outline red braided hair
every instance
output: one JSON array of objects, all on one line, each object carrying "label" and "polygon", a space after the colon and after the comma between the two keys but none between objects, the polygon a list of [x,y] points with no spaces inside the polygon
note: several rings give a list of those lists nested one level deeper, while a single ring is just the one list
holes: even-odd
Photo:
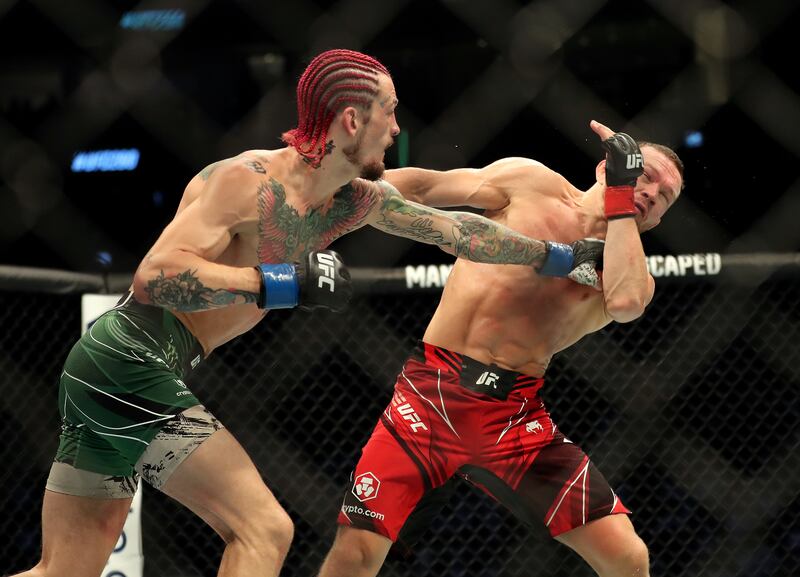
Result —
[{"label": "red braided hair", "polygon": [[327,152],[326,143],[329,129],[335,115],[342,109],[348,106],[368,107],[378,92],[378,74],[390,75],[388,70],[377,60],[363,53],[342,49],[336,49],[321,53],[312,60],[300,78],[297,87],[298,127],[282,134],[282,141],[293,147],[313,166],[317,168]]}]

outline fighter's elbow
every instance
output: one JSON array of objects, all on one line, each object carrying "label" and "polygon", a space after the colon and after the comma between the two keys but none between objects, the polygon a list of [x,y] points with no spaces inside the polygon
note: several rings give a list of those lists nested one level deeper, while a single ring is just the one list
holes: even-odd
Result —
[{"label": "fighter's elbow", "polygon": [[606,310],[610,317],[616,322],[625,323],[638,319],[644,313],[647,303],[646,298],[641,298],[636,295],[627,295],[625,296],[617,296],[606,299]]},{"label": "fighter's elbow", "polygon": [[422,205],[427,206],[426,201],[425,195],[419,192],[419,191],[407,189],[403,190],[398,189],[401,193],[404,199],[411,202]]},{"label": "fighter's elbow", "polygon": [[149,293],[149,288],[153,278],[154,278],[154,273],[149,266],[142,264],[137,270],[133,278],[133,297],[139,302],[147,304],[151,304]]},{"label": "fighter's elbow", "polygon": [[153,285],[158,282],[159,277],[163,278],[165,275],[165,268],[168,268],[167,263],[162,259],[152,253],[147,255],[135,272],[133,279],[133,294],[135,299],[139,302],[147,304],[154,304],[151,297],[152,293]]},{"label": "fighter's elbow", "polygon": [[470,257],[470,252],[461,250],[459,248],[455,247],[448,243],[437,243],[438,247],[444,252],[448,254],[457,258],[463,258],[467,260],[475,260]]}]

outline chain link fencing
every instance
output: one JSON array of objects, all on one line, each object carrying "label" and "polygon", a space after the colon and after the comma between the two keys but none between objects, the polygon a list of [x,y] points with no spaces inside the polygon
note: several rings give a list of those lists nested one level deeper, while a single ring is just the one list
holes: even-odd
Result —
[{"label": "chain link fencing", "polygon": [[[740,283],[705,279],[662,282],[645,316],[629,325],[611,325],[556,356],[546,378],[544,397],[562,431],[587,451],[633,513],[632,520],[651,551],[652,574],[669,577],[712,576],[788,577],[800,571],[800,484],[798,456],[800,310],[797,305],[800,277],[774,273],[767,277]],[[344,314],[274,311],[267,321],[219,350],[192,375],[189,385],[241,442],[296,525],[295,538],[282,575],[294,577],[315,575],[333,539],[337,511],[360,450],[391,396],[391,383],[437,305],[438,291],[421,290],[387,294],[361,294]],[[22,570],[38,561],[41,497],[58,436],[57,380],[62,362],[80,330],[79,296],[0,292],[0,407],[4,441],[2,451],[0,573]],[[507,577],[532,574],[544,577],[593,575],[590,569],[565,546],[533,534],[482,493],[459,481],[453,496],[416,545],[409,559],[389,559],[381,576]],[[224,546],[215,533],[189,512],[146,486],[142,512],[145,577],[191,577],[214,574]]]},{"label": "chain link fencing", "polygon": [[[336,45],[371,52],[390,66],[400,91],[402,128],[410,137],[409,164],[437,168],[480,166],[503,156],[531,154],[580,184],[589,176],[600,151],[585,127],[592,116],[647,140],[676,144],[695,129],[707,135],[707,147],[681,149],[689,185],[668,219],[648,236],[660,251],[796,251],[800,245],[798,177],[800,88],[796,67],[798,5],[784,0],[717,2],[702,0],[482,2],[387,0],[373,6],[360,0],[265,2],[258,0],[180,0],[168,6],[183,28],[134,29],[127,25],[162,5],[128,0],[8,0],[0,3],[0,40],[6,48],[0,69],[0,255],[5,263],[95,269],[99,250],[114,256],[114,272],[132,268],[173,212],[184,183],[203,165],[248,148],[272,148],[294,119],[293,89],[300,72],[313,54]],[[685,281],[662,286],[644,318],[595,333],[555,358],[544,394],[558,425],[590,454],[634,513],[633,521],[651,550],[654,576],[785,576],[800,574],[800,464],[798,460],[798,279],[776,276],[741,282]],[[437,304],[436,292],[362,295],[344,315],[275,312],[266,323],[219,350],[193,377],[192,388],[243,444],[296,524],[296,537],[282,575],[313,576],[334,536],[336,511],[361,447],[388,400],[394,377]],[[57,437],[56,385],[61,364],[80,329],[80,296],[0,291],[0,408],[3,439],[0,475],[0,574],[25,569],[38,559],[41,496]],[[481,494],[459,483],[451,500],[407,561],[390,560],[381,575],[513,576],[579,576],[591,573],[575,555],[555,542],[538,539]],[[190,577],[213,574],[223,546],[210,529],[164,497],[145,488],[143,515],[146,577]],[[142,149],[142,167],[134,174],[75,174],[68,169],[78,150],[134,145]],[[349,260],[373,265],[389,241],[351,235],[344,239]],[[128,219],[110,218],[124,197]]]}]

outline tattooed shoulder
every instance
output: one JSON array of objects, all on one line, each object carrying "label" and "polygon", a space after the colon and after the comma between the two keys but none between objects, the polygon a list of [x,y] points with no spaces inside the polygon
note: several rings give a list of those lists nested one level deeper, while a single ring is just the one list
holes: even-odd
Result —
[{"label": "tattooed shoulder", "polygon": [[267,171],[264,165],[259,160],[251,159],[247,159],[244,161],[244,165],[251,170],[256,173],[266,175]]},{"label": "tattooed shoulder", "polygon": [[243,165],[253,172],[260,174],[266,174],[269,162],[269,158],[265,154],[260,154],[253,156],[249,154],[243,153],[236,157],[223,159],[208,165],[200,171],[199,175],[205,182],[209,179],[217,169],[232,162],[241,160]]},{"label": "tattooed shoulder", "polygon": [[223,164],[227,162],[227,158],[226,160],[217,161],[207,166],[200,171],[199,175],[201,179],[205,181],[209,179],[215,170]]},{"label": "tattooed shoulder", "polygon": [[360,204],[369,204],[370,206],[379,205],[392,190],[398,194],[395,188],[382,181],[371,181],[359,178],[352,181],[347,185],[350,189],[352,197]]}]

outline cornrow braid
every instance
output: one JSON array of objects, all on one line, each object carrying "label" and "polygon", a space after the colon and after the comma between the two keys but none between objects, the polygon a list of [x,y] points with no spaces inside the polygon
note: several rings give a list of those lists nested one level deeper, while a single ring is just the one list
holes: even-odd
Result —
[{"label": "cornrow braid", "polygon": [[298,127],[282,134],[282,140],[287,144],[294,147],[313,167],[318,167],[328,150],[326,144],[329,128],[336,114],[342,109],[348,106],[356,106],[367,109],[378,92],[378,74],[390,75],[388,70],[377,60],[365,54],[345,49],[336,49],[321,53],[311,61],[300,78],[297,87]]}]

